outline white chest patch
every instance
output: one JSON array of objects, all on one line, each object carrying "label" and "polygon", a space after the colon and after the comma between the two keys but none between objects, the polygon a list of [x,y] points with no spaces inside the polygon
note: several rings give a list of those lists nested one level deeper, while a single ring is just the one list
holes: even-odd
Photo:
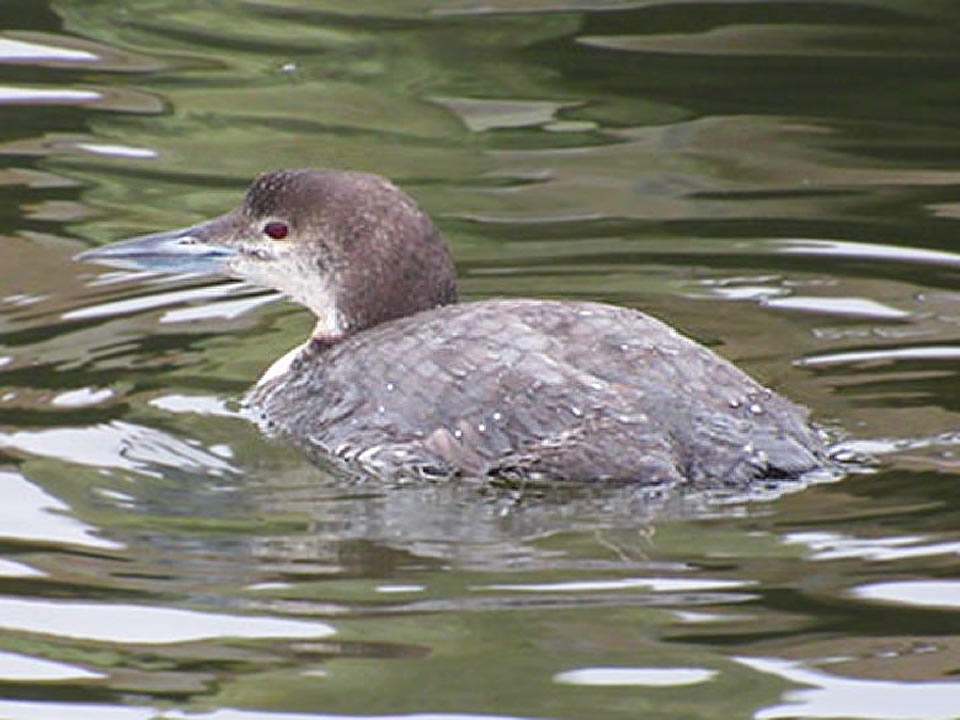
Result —
[{"label": "white chest patch", "polygon": [[288,372],[294,360],[306,346],[307,342],[295,347],[275,361],[271,365],[261,377],[256,384],[256,388],[259,388],[278,377],[283,375]]}]

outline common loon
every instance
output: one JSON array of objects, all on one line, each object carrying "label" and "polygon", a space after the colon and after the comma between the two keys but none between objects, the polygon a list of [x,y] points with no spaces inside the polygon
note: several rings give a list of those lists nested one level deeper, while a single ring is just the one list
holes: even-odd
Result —
[{"label": "common loon", "polygon": [[637,310],[597,303],[510,299],[458,303],[454,265],[442,234],[409,196],[381,176],[332,170],[282,170],[257,176],[239,208],[197,226],[123,241],[79,254],[77,260],[171,272],[217,272],[279,290],[314,313],[317,323],[310,340],[275,363],[246,397],[245,407],[263,427],[289,438],[316,456],[342,459],[379,474],[441,478],[459,476],[580,481],[603,480],[699,488],[746,487],[756,480],[793,478],[827,463],[823,439],[807,422],[807,411],[763,386],[718,355]]}]

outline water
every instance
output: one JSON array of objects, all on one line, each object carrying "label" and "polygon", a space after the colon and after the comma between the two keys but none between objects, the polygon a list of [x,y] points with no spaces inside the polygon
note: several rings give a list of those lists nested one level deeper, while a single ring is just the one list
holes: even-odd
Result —
[{"label": "water", "polygon": [[[959,718],[960,492],[957,488],[960,397],[960,253],[960,14],[953,2],[894,0],[752,3],[526,0],[255,2],[8,0],[0,11],[0,718],[291,720],[350,717],[567,718]],[[796,401],[871,465],[846,477],[747,497],[655,499],[614,489],[403,486],[348,481],[261,437],[235,414],[237,400],[265,367],[310,332],[310,317],[266,292],[206,278],[166,278],[80,266],[69,258],[92,244],[192,223],[233,206],[254,173],[283,166],[349,167],[390,175],[435,215],[454,247],[464,295],[588,298],[642,307],[721,352]]]}]

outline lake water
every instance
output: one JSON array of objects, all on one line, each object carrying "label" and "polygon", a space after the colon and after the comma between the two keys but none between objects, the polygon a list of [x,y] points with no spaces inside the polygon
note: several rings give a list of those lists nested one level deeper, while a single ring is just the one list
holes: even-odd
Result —
[{"label": "lake water", "polygon": [[[316,720],[322,718],[758,718],[960,718],[960,4],[935,0],[733,2],[613,0],[6,0],[0,13],[0,717],[11,720]],[[70,261],[83,248],[127,236],[186,225],[233,207],[256,172],[302,166],[353,168],[389,175],[434,215],[453,246],[464,295],[590,298],[642,308],[700,340],[812,411],[814,419],[867,464],[846,476],[740,497],[677,497],[655,502],[616,488],[508,489],[350,481],[315,467],[236,417],[237,400],[270,362],[303,339],[313,325],[307,313],[262,290],[210,278],[172,278],[103,270]]]}]

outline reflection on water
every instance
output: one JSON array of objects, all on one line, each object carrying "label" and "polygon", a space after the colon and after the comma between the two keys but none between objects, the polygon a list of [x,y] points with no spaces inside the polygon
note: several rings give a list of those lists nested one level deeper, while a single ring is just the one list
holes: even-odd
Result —
[{"label": "reflection on water", "polygon": [[[11,0],[0,24],[0,535],[0,715],[6,718],[297,720],[344,717],[505,718],[951,718],[957,716],[957,610],[960,294],[956,289],[960,174],[958,9],[948,2],[892,0],[757,3],[522,0],[119,2]],[[279,166],[349,167],[390,175],[435,215],[454,247],[464,295],[589,298],[642,307],[710,345],[811,410],[856,456],[875,456],[860,472],[742,496],[666,497],[633,489],[391,485],[318,467],[260,436],[235,414],[237,399],[262,370],[310,332],[311,318],[260,290],[205,278],[102,272],[69,261],[90,244],[195,222],[233,207],[254,173]]]}]

